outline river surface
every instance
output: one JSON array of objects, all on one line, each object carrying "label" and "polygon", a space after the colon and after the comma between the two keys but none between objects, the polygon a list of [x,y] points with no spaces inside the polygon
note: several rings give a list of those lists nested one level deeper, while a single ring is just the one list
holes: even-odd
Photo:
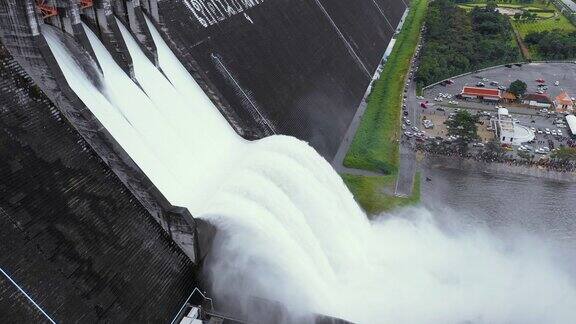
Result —
[{"label": "river surface", "polygon": [[[462,220],[462,224],[487,227],[491,232],[506,233],[511,229],[534,234],[542,239],[572,248],[576,247],[576,183],[564,183],[530,176],[502,173],[496,173],[460,168],[457,161],[451,166],[428,159],[422,165],[422,201],[425,206],[441,215],[446,211],[455,212]],[[431,181],[425,181],[427,176]]]}]

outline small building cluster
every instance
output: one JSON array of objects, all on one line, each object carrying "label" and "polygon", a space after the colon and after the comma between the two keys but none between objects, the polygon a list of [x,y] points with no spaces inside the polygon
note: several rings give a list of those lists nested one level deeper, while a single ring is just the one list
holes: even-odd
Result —
[{"label": "small building cluster", "polygon": [[[542,109],[543,108],[563,113],[572,113],[575,108],[575,101],[566,91],[562,91],[556,98],[552,99],[545,93],[531,93],[524,95],[521,99],[522,104],[532,108]],[[461,99],[473,99],[490,102],[510,103],[517,102],[518,98],[514,94],[507,91],[491,88],[464,86],[459,96]]]}]

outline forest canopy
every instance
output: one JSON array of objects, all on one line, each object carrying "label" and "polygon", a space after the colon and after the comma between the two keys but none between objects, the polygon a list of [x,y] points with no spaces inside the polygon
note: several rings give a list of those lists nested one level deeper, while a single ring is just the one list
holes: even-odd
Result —
[{"label": "forest canopy", "polygon": [[495,65],[513,62],[521,59],[519,50],[515,42],[512,27],[508,19],[497,11],[495,4],[490,3],[485,7],[477,7],[468,12],[460,8],[452,0],[437,0],[430,3],[427,15],[426,31],[424,35],[426,41],[422,54],[421,63],[416,78],[421,85],[427,85],[447,78],[451,76]]}]

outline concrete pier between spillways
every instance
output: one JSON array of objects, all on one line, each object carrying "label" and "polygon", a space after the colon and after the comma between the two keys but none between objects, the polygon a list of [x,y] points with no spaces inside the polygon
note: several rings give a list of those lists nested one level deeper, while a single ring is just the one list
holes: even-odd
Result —
[{"label": "concrete pier between spillways", "polygon": [[198,257],[195,221],[187,210],[170,205],[68,86],[41,32],[42,28],[59,28],[61,39],[95,85],[99,82],[99,71],[88,42],[82,42],[82,28],[67,2],[61,2],[59,23],[51,27],[39,20],[33,1],[0,0],[0,159],[0,269],[0,316],[6,323],[47,322],[41,310],[58,322],[84,323],[169,322],[197,284]]},{"label": "concrete pier between spillways", "polygon": [[[40,32],[42,28],[59,28],[63,31],[60,35],[62,41],[85,70],[90,79],[95,83],[99,82],[98,71],[92,70],[94,55],[83,29],[78,14],[78,3],[69,1],[59,1],[63,16],[55,26],[46,24],[36,13],[33,0],[4,0],[0,14],[2,22],[2,41],[13,56],[19,62],[92,148],[113,171],[151,215],[179,246],[194,263],[199,264],[196,223],[194,219],[187,209],[172,205],[155,186],[73,91],[68,84],[44,37]],[[97,26],[105,26],[106,30],[100,33],[103,39],[108,38],[108,44],[112,49],[111,53],[125,53],[114,57],[124,62],[123,68],[133,75],[131,61],[115,20],[108,0],[102,0],[96,10],[96,16],[106,19]]]}]

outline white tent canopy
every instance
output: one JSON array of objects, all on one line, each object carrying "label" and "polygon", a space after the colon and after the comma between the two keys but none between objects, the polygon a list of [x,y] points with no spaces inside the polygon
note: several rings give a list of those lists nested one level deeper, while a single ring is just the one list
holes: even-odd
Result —
[{"label": "white tent canopy", "polygon": [[573,135],[576,135],[576,116],[572,115],[567,115],[566,118],[567,123],[570,130]]}]

